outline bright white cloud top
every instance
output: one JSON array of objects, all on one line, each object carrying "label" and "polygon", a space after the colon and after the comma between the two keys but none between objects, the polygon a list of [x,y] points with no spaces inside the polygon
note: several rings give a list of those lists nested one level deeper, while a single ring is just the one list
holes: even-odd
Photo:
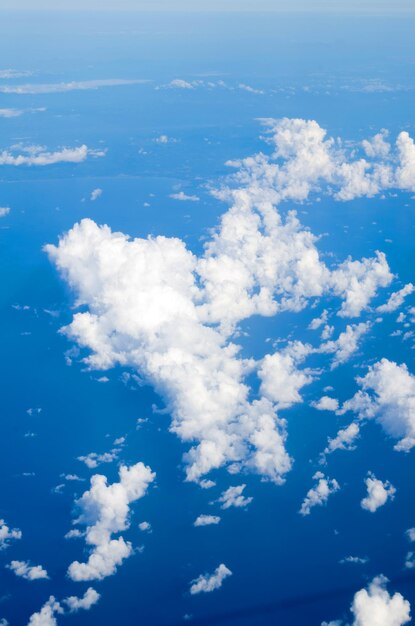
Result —
[{"label": "bright white cloud top", "polygon": [[86,525],[85,542],[92,547],[87,563],[75,561],[68,567],[68,574],[72,580],[79,581],[100,580],[115,573],[117,568],[123,560],[131,555],[133,551],[131,543],[125,541],[122,536],[113,540],[112,535],[125,530],[129,527],[130,504],[141,498],[145,495],[150,484],[156,476],[149,468],[140,462],[130,467],[121,466],[119,472],[120,481],[109,485],[105,476],[97,474],[91,477],[91,489],[86,491],[76,503],[80,510],[80,514],[74,523]]},{"label": "bright white cloud top", "polygon": [[362,508],[373,513],[382,506],[385,505],[388,500],[393,500],[397,489],[387,481],[383,482],[375,477],[371,472],[369,474],[365,481],[367,492],[367,496],[361,500],[361,506]]},{"label": "bright white cloud top", "polygon": [[0,522],[0,550],[7,548],[12,540],[17,540],[22,538],[22,534],[21,530],[16,528],[12,529],[6,524],[5,520],[1,519]]},{"label": "bright white cloud top", "polygon": [[213,574],[209,575],[210,574],[201,575],[191,583],[190,592],[193,596],[194,595],[202,592],[207,593],[214,591],[218,589],[222,586],[223,581],[227,578],[232,575],[232,573],[222,562],[216,569]]},{"label": "bright white cloud top", "polygon": [[30,581],[49,578],[47,571],[40,565],[35,566],[31,565],[28,561],[23,561],[13,560],[6,567],[12,571],[18,576]]},{"label": "bright white cloud top", "polygon": [[306,516],[310,514],[313,507],[323,505],[327,503],[329,497],[340,489],[339,483],[334,479],[326,478],[322,472],[317,472],[313,477],[318,483],[308,491],[299,511],[300,515]]},{"label": "bright white cloud top", "polygon": [[47,151],[43,146],[13,146],[7,150],[0,151],[0,165],[17,166],[46,166],[61,163],[80,163],[86,160],[88,156],[97,157],[104,156],[104,151],[91,150],[84,144],[74,148],[65,148],[51,152]]}]

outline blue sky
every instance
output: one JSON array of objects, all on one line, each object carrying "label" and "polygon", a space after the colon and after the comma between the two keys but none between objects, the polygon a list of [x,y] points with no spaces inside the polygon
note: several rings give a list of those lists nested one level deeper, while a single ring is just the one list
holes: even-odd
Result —
[{"label": "blue sky", "polygon": [[6,14],[0,22],[0,148],[1,393],[0,626],[124,625],[169,626],[193,624],[372,626],[375,606],[382,626],[407,624],[414,609],[415,519],[413,488],[415,433],[415,291],[414,268],[415,154],[413,19],[399,15],[404,4],[393,9],[393,18],[371,14],[363,16],[199,13],[66,13],[25,11]]}]

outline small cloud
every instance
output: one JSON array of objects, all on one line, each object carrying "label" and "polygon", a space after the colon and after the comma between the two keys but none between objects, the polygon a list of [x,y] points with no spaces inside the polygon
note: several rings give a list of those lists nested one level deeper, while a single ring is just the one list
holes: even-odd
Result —
[{"label": "small cloud", "polygon": [[41,565],[33,566],[27,561],[22,561],[14,560],[9,564],[5,566],[12,571],[18,576],[30,581],[41,579],[48,579],[49,577],[47,572]]},{"label": "small cloud", "polygon": [[0,207],[0,218],[3,217],[7,216],[10,212],[11,211],[10,207]]},{"label": "small cloud", "polygon": [[90,199],[91,201],[95,201],[102,195],[103,191],[101,188],[97,188],[93,190],[90,195]]},{"label": "small cloud", "polygon": [[193,525],[196,527],[211,525],[217,525],[220,521],[221,520],[220,516],[202,514],[198,516]]},{"label": "small cloud", "polygon": [[231,507],[243,508],[249,505],[252,501],[254,497],[246,497],[242,495],[246,485],[242,483],[241,485],[230,487],[222,493],[217,502],[222,503],[221,509],[227,509]]},{"label": "small cloud", "polygon": [[223,581],[228,577],[232,575],[232,573],[222,562],[216,569],[213,574],[209,575],[210,574],[201,575],[191,583],[190,592],[193,595],[203,592],[207,593],[219,589],[222,585]]},{"label": "small cloud", "polygon": [[182,191],[181,191],[177,193],[170,194],[170,198],[180,201],[187,201],[196,202],[200,200],[199,196],[193,195],[188,195],[186,194]]}]

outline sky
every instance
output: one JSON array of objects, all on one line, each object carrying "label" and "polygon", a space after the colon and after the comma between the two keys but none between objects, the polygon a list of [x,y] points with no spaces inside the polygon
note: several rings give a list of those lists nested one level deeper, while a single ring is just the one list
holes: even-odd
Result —
[{"label": "sky", "polygon": [[393,4],[388,0],[324,0],[252,0],[199,0],[195,2],[190,0],[157,0],[150,2],[143,0],[120,0],[116,2],[112,0],[88,0],[84,2],[77,0],[61,0],[57,3],[50,0],[40,0],[34,4],[28,0],[3,0],[1,8],[5,10],[36,11],[40,10],[77,11],[97,11],[110,10],[116,12],[121,10],[136,11],[197,11],[226,11],[239,12],[243,11],[256,12],[262,11],[283,12],[313,12],[317,11],[325,13],[340,12],[353,13],[386,14],[414,13],[414,8],[412,0],[396,0]]},{"label": "sky", "polygon": [[236,624],[240,626],[402,626],[411,622],[415,604],[415,505],[413,495],[415,432],[415,236],[414,20],[394,9],[392,18],[378,15],[199,13],[20,12],[4,13],[0,23],[0,333],[1,337],[0,452],[0,626],[137,626]]}]

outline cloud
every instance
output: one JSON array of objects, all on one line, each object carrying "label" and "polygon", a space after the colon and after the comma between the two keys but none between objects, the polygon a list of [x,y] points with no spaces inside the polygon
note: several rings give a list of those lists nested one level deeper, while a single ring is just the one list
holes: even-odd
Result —
[{"label": "cloud", "polygon": [[366,557],[362,557],[348,556],[338,561],[342,564],[346,563],[357,564],[365,564],[370,560]]},{"label": "cloud", "polygon": [[345,428],[338,431],[336,437],[328,439],[328,444],[321,456],[320,461],[323,465],[326,461],[326,456],[337,450],[355,450],[355,441],[360,433],[360,428],[358,424],[353,422]]},{"label": "cloud", "polygon": [[220,516],[210,515],[200,514],[196,519],[193,526],[197,527],[211,525],[217,525],[220,521],[221,520]]},{"label": "cloud", "polygon": [[355,412],[360,419],[375,419],[383,428],[386,433],[399,441],[395,446],[395,450],[408,452],[415,444],[415,377],[409,371],[405,364],[400,365],[384,358],[368,368],[368,373],[363,377],[357,377],[357,382],[361,388],[350,400],[346,401],[338,412],[340,414],[350,411]]},{"label": "cloud", "polygon": [[187,201],[196,202],[200,200],[199,196],[193,195],[188,195],[186,194],[182,191],[181,191],[177,193],[170,194],[170,198],[180,201]]},{"label": "cloud", "polygon": [[320,411],[335,411],[339,408],[339,403],[337,399],[324,395],[317,401],[311,403],[311,406]]},{"label": "cloud", "polygon": [[85,542],[92,547],[87,563],[75,561],[68,567],[68,576],[75,581],[100,580],[114,573],[123,560],[132,554],[133,550],[130,542],[125,542],[122,536],[117,539],[111,539],[112,535],[127,529],[129,525],[128,517],[131,503],[143,497],[146,493],[149,485],[154,479],[155,475],[149,468],[140,462],[130,467],[121,466],[119,472],[120,481],[109,485],[105,476],[97,474],[91,477],[91,488],[75,502],[81,513],[74,523],[86,526]]},{"label": "cloud", "polygon": [[110,463],[117,459],[120,452],[120,448],[114,448],[109,452],[101,454],[95,453],[90,453],[86,455],[78,457],[78,460],[84,463],[89,469],[93,469],[104,463]]},{"label": "cloud", "polygon": [[24,111],[20,109],[8,108],[1,108],[0,111],[0,117],[5,118],[11,118],[18,117],[22,115]]},{"label": "cloud", "polygon": [[382,506],[386,504],[387,500],[393,500],[396,492],[396,489],[387,481],[383,482],[375,477],[373,473],[369,473],[365,481],[367,489],[367,496],[361,500],[361,506],[362,508],[373,513]]},{"label": "cloud", "polygon": [[377,311],[381,313],[387,313],[392,312],[396,310],[403,304],[404,300],[408,295],[412,294],[415,288],[412,283],[408,283],[400,290],[396,292],[392,293],[386,304],[377,307]]},{"label": "cloud", "polygon": [[327,479],[322,472],[318,472],[312,477],[318,481],[316,485],[308,491],[299,511],[301,515],[305,516],[310,514],[311,510],[314,506],[320,506],[326,503],[330,495],[341,489],[338,483],[335,479]]},{"label": "cloud", "polygon": [[61,93],[77,90],[93,90],[105,87],[112,87],[147,83],[147,80],[136,79],[132,80],[118,79],[99,79],[97,80],[64,82],[58,83],[36,84],[8,85],[0,85],[0,93],[15,94],[38,94]]},{"label": "cloud", "polygon": [[41,579],[48,579],[49,577],[47,572],[41,565],[33,566],[27,561],[12,560],[6,567],[12,571],[18,576],[30,581]]},{"label": "cloud", "polygon": [[71,596],[64,599],[63,601],[67,606],[70,612],[72,613],[76,612],[81,609],[88,610],[97,603],[100,597],[99,593],[90,586],[85,593],[84,596],[80,598],[75,596]]},{"label": "cloud", "polygon": [[11,211],[10,207],[0,207],[0,218],[9,215],[10,211]]},{"label": "cloud", "polygon": [[[226,186],[215,192],[216,196],[230,204],[200,256],[194,256],[181,239],[161,237],[134,239],[88,220],[76,224],[60,241],[58,246],[47,245],[45,249],[76,294],[78,304],[85,307],[62,332],[89,352],[83,360],[89,368],[105,370],[118,365],[134,370],[163,396],[172,417],[171,430],[192,447],[185,455],[186,479],[199,482],[212,470],[223,466],[253,471],[276,483],[283,482],[292,462],[285,448],[286,423],[278,414],[278,409],[300,400],[301,387],[311,381],[312,372],[298,369],[299,356],[288,349],[266,357],[258,362],[240,356],[238,347],[232,340],[240,322],[254,315],[271,316],[284,311],[300,311],[316,298],[332,294],[340,299],[338,314],[342,317],[357,317],[367,308],[380,289],[391,283],[392,277],[384,253],[357,261],[349,259],[330,269],[320,258],[316,237],[300,223],[294,211],[282,216],[275,206],[276,201],[305,199],[314,187],[310,184],[300,195],[297,188],[304,183],[303,169],[314,169],[314,153],[325,153],[327,145],[311,147],[325,134],[316,123],[286,121],[279,122],[276,144],[277,160],[288,161],[285,165],[269,164],[263,154],[239,162],[239,170]],[[353,324],[337,341],[324,344],[324,350],[335,354],[334,365],[344,362],[357,347],[357,340],[368,327]],[[247,379],[252,373],[262,377],[261,394],[255,400]]]},{"label": "cloud", "polygon": [[[398,591],[391,596],[386,588],[388,579],[382,575],[373,578],[367,589],[362,589],[355,594],[351,607],[351,611],[354,617],[352,626],[402,626],[410,621],[410,604]],[[329,624],[341,626],[342,620],[330,622]]]},{"label": "cloud", "polygon": [[246,485],[242,484],[234,487],[230,487],[222,493],[218,501],[221,505],[221,508],[226,510],[231,507],[244,508],[249,505],[252,501],[254,497],[246,497],[242,494],[245,489]]},{"label": "cloud", "polygon": [[371,326],[370,322],[362,323],[352,325],[347,325],[346,330],[340,334],[337,340],[332,340],[322,344],[319,349],[320,352],[325,353],[334,353],[334,356],[331,368],[333,369],[349,360],[352,355],[357,351],[361,337],[367,333]]},{"label": "cloud", "polygon": [[153,140],[155,143],[160,144],[176,143],[177,141],[176,139],[168,136],[169,135],[163,134]]},{"label": "cloud", "polygon": [[[26,147],[20,146],[12,147],[11,149],[0,152],[0,165],[19,166],[45,166],[63,162],[68,163],[79,163],[85,161],[90,156],[97,157],[104,156],[105,152],[90,150],[85,144],[75,148],[65,148],[52,152],[48,152],[43,146],[32,146]],[[16,149],[20,149],[23,154],[15,154]]]},{"label": "cloud", "polygon": [[[56,615],[61,615],[66,613],[61,603],[57,601],[54,596],[50,596],[49,600],[44,604],[40,611],[33,614],[32,615],[29,620],[28,626],[57,626],[57,622]],[[68,610],[67,613],[76,613],[80,610],[88,610],[98,602],[100,595],[90,586],[82,597],[71,596],[64,599],[62,603],[66,605]]]},{"label": "cloud", "polygon": [[142,522],[138,524],[138,528],[143,532],[151,532],[151,525],[149,522],[145,521]]},{"label": "cloud", "polygon": [[174,79],[166,86],[169,88],[184,89],[188,90],[190,89],[194,89],[194,84],[185,80],[181,79]]},{"label": "cloud", "polygon": [[7,548],[12,540],[16,540],[21,539],[22,535],[22,531],[16,528],[12,530],[6,523],[4,519],[0,519],[0,550]]},{"label": "cloud", "polygon": [[203,592],[211,592],[218,589],[222,586],[223,581],[228,577],[232,575],[232,573],[222,562],[216,569],[213,574],[209,575],[210,574],[201,575],[191,583],[190,592],[193,595]]},{"label": "cloud", "polygon": [[102,195],[103,191],[101,188],[97,188],[93,190],[90,195],[90,199],[91,201],[95,201]]}]

